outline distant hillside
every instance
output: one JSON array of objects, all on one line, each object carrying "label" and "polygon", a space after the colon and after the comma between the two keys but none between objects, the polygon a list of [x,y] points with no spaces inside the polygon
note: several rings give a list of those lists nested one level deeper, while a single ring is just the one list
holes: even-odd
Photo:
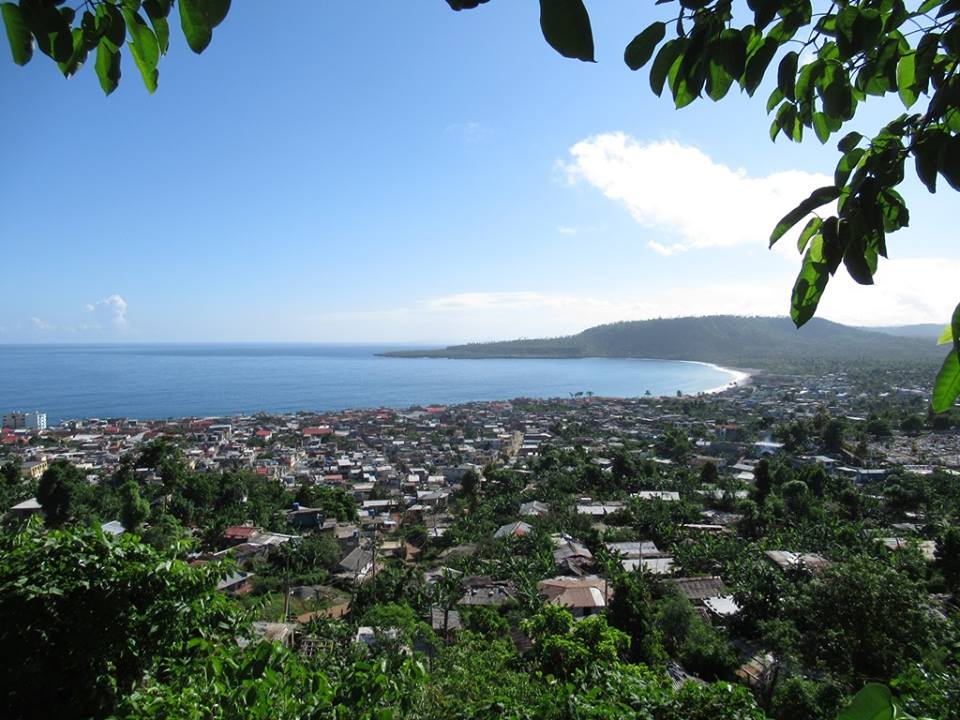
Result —
[{"label": "distant hillside", "polygon": [[917,325],[893,326],[861,328],[900,337],[909,337],[934,340],[938,339],[944,331],[945,324],[915,324]]},{"label": "distant hillside", "polygon": [[856,328],[816,318],[797,331],[789,318],[769,317],[708,316],[624,322],[592,327],[576,335],[556,338],[508,341],[459,345],[437,350],[388,352],[391,357],[430,357],[459,359],[512,358],[634,357],[639,358],[693,360],[744,368],[771,369],[796,368],[815,361],[842,362],[934,362],[943,354],[933,341]]}]

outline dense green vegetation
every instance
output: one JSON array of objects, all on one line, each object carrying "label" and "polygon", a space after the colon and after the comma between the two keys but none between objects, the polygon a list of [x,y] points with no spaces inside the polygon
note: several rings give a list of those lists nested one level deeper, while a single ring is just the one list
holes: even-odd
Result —
[{"label": "dense green vegetation", "polygon": [[939,359],[941,352],[932,342],[849,327],[817,318],[797,332],[788,318],[709,316],[613,323],[591,328],[573,336],[547,339],[468,344],[437,350],[393,352],[391,357],[446,357],[451,358],[526,357],[629,357],[704,361],[739,367],[784,370],[811,371],[813,367],[837,362],[856,363],[868,357],[871,365],[881,361],[913,363],[929,371]]},{"label": "dense green vegetation", "polygon": [[[212,559],[224,526],[254,517],[261,526],[289,532],[280,512],[297,496],[327,505],[330,516],[352,517],[351,500],[326,487],[284,490],[274,481],[241,471],[206,473],[191,471],[175,444],[148,443],[113,476],[93,484],[73,465],[54,462],[35,486],[21,478],[16,462],[1,463],[6,492],[13,497],[37,489],[47,521],[8,519],[0,535],[0,642],[5,665],[0,694],[12,717],[431,718],[775,718],[832,719],[860,688],[859,705],[898,703],[905,712],[955,719],[960,686],[960,635],[954,603],[960,588],[960,491],[952,475],[894,472],[868,489],[783,455],[760,461],[749,489],[712,464],[693,467],[691,439],[675,425],[654,440],[630,439],[612,452],[607,470],[580,443],[601,430],[583,423],[565,428],[524,470],[492,467],[464,479],[449,511],[455,524],[439,538],[410,522],[399,533],[419,543],[420,563],[389,562],[351,594],[349,616],[336,620],[317,615],[298,630],[314,644],[312,656],[257,638],[251,620],[278,619],[279,600],[291,585],[329,582],[340,553],[329,538],[310,532],[245,565],[258,577],[252,593],[234,598],[215,589],[237,567],[231,559]],[[552,533],[578,538],[594,553],[594,570],[606,577],[613,594],[606,612],[577,620],[564,608],[544,602],[536,582],[557,573]],[[673,555],[678,576],[720,575],[741,610],[734,616],[707,619],[668,579],[625,569],[604,543],[645,538]],[[852,448],[861,432],[884,437],[916,408],[886,402],[860,430],[824,413],[784,429],[799,452]],[[463,576],[488,576],[512,583],[515,594],[501,607],[458,606]],[[890,524],[922,517],[918,535],[940,540],[934,561],[925,560],[913,539],[895,553],[878,543]],[[662,400],[661,409],[696,422],[723,412],[720,399]],[[517,519],[520,504],[535,500],[550,507],[547,515],[527,518],[534,531],[522,537],[493,538],[495,529]],[[764,550],[822,553],[831,563],[821,570],[775,567]],[[623,505],[598,523],[574,510],[585,495]],[[704,510],[737,513],[730,532],[706,533],[696,527]],[[739,670],[749,656],[767,663],[764,682],[751,691]],[[98,525],[121,514],[142,531],[110,538]],[[462,629],[454,632],[430,624],[430,608],[459,613]],[[702,680],[674,687],[665,671],[673,662]],[[638,490],[677,491],[676,503],[635,497]],[[361,625],[375,628],[374,646],[353,642]],[[467,544],[474,550],[439,560],[444,552]],[[703,480],[723,491],[705,497]],[[446,568],[428,581],[425,568]],[[673,465],[652,460],[672,453]]]}]

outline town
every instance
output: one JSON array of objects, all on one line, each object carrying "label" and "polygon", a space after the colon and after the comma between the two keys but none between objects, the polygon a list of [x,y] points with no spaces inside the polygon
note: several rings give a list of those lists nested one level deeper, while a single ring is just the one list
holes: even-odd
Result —
[{"label": "town", "polygon": [[[812,378],[764,373],[720,393],[683,397],[524,399],[463,405],[158,420],[115,418],[71,420],[47,427],[43,412],[5,414],[0,439],[7,530],[45,521],[51,527],[92,524],[111,537],[137,534],[148,544],[198,565],[223,566],[216,590],[253,617],[253,638],[277,643],[307,659],[350,646],[350,652],[420,654],[439,662],[466,637],[503,641],[517,657],[546,659],[543,625],[559,610],[578,627],[593,618],[625,641],[615,655],[660,671],[674,689],[728,682],[771,718],[828,717],[867,679],[890,679],[946,669],[926,667],[953,636],[956,591],[960,588],[960,536],[954,527],[960,504],[960,414],[930,415],[923,385],[891,370],[888,377],[839,371]],[[573,676],[577,660],[559,654],[543,669],[562,679]]]}]

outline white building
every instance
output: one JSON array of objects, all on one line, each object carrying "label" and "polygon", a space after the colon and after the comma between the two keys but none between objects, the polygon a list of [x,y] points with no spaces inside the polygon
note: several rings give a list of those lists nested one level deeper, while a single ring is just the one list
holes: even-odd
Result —
[{"label": "white building", "polygon": [[38,411],[30,412],[24,412],[14,411],[3,416],[2,426],[13,429],[43,430],[47,428],[47,418],[46,414]]}]

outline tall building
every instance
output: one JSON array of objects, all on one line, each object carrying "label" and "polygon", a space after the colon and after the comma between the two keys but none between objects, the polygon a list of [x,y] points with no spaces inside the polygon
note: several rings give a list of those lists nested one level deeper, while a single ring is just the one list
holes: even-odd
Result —
[{"label": "tall building", "polygon": [[42,430],[47,428],[47,418],[46,413],[37,411],[31,412],[23,412],[16,411],[3,415],[3,419],[2,426],[11,429],[19,429]]}]

